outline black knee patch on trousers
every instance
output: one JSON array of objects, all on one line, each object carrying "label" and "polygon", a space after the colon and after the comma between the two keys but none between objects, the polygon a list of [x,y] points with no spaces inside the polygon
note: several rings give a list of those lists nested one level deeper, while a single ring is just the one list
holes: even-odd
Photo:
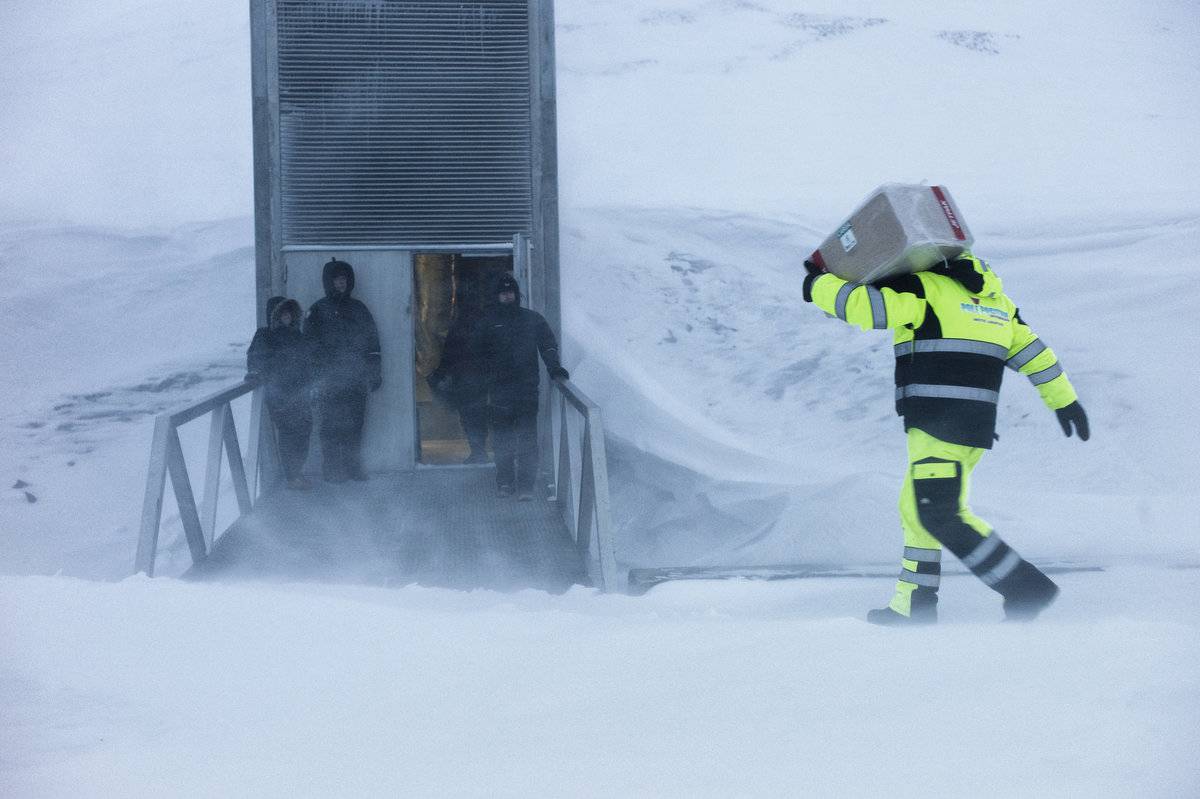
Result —
[{"label": "black knee patch on trousers", "polygon": [[[955,556],[961,559],[970,553],[981,540],[981,534],[961,520],[958,515],[962,483],[962,471],[959,462],[929,458],[913,463],[913,480],[918,518],[927,531]],[[919,465],[937,465],[952,464],[955,471],[953,477],[917,477]]]}]

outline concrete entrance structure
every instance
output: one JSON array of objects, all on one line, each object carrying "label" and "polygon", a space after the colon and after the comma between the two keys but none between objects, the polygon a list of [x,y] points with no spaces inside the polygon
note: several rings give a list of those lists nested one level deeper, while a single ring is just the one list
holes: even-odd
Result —
[{"label": "concrete entrance structure", "polygon": [[[609,591],[624,589],[613,547],[601,409],[566,379],[543,391],[540,431],[543,493],[534,503],[495,497],[490,467],[419,468],[420,433],[445,435],[446,414],[418,419],[418,407],[430,405],[422,374],[435,367],[446,301],[478,284],[482,270],[512,269],[528,305],[544,315],[560,339],[552,0],[251,0],[256,236],[256,282],[260,325],[267,297],[283,294],[309,306],[323,295],[321,272],[330,257],[350,262],[357,272],[354,294],[371,308],[381,335],[383,387],[370,397],[363,450],[370,482],[317,486],[312,492],[280,491],[275,442],[261,387],[245,381],[156,418],[134,571],[154,575],[168,477],[193,565],[188,575],[208,579],[313,579],[393,585],[411,582],[451,587],[562,590],[581,581]],[[178,430],[205,418],[210,424],[202,490],[194,488]],[[231,403],[253,394],[249,431],[241,437]],[[236,495],[237,515],[218,508],[229,489]],[[461,268],[463,284],[439,284]]]},{"label": "concrete entrance structure", "polygon": [[[356,296],[368,305],[380,326],[384,387],[370,397],[363,459],[370,472],[413,468],[418,461],[417,391],[424,388],[415,374],[413,264],[420,253],[490,254],[509,258],[530,306],[544,315],[560,339],[553,13],[551,0],[251,0],[254,129],[257,295],[261,325],[266,298],[281,294],[298,298],[306,307],[322,295],[320,269],[332,256],[350,262],[357,272]],[[543,436],[543,463],[550,456]]]}]

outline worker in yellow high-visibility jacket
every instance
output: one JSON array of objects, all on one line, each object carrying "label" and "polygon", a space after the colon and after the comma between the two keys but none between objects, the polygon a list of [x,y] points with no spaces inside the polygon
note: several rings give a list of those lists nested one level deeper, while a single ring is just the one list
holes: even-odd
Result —
[{"label": "worker in yellow high-visibility jacket", "polygon": [[899,502],[905,544],[900,577],[889,606],[869,612],[868,620],[881,625],[936,622],[941,552],[945,546],[977,576],[1002,595],[1007,618],[1032,619],[1053,601],[1059,591],[1054,582],[1010,547],[986,522],[974,515],[968,505],[969,478],[984,451],[993,445],[999,392],[1005,366],[1028,376],[1049,408],[1055,411],[1067,437],[1075,430],[1083,441],[1089,438],[1088,420],[1073,388],[1052,350],[1025,324],[993,270],[969,252],[936,268],[867,285],[847,281],[806,260],[803,298],[842,320],[863,329],[894,330],[896,405],[907,432],[909,463]]}]

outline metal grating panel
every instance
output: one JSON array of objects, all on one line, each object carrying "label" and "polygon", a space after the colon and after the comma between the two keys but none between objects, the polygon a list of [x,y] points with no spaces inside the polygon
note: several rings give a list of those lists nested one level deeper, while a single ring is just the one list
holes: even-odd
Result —
[{"label": "metal grating panel", "polygon": [[530,38],[527,0],[277,0],[283,244],[485,243],[506,240],[531,228],[531,107]]}]

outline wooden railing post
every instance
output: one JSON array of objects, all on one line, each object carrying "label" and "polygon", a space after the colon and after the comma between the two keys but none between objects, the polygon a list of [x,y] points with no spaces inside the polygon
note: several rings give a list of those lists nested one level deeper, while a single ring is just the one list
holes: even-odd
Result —
[{"label": "wooden railing post", "polygon": [[277,457],[275,435],[265,403],[265,390],[258,388],[253,391],[248,439],[250,443],[250,457],[247,467],[248,488],[252,498],[257,498],[263,489],[275,482]]},{"label": "wooden railing post", "polygon": [[226,412],[229,406],[225,404],[213,410],[211,417],[210,429],[201,512],[201,519],[206,547],[210,547],[215,538],[215,528],[220,489],[220,480],[222,460],[225,438],[225,427],[229,420]]},{"label": "wooden railing post", "polygon": [[[562,395],[559,402],[557,496],[560,512],[574,539],[576,547],[590,575],[596,574],[599,587],[606,591],[624,591],[624,583],[617,571],[610,511],[609,488],[601,409],[583,395],[568,381],[555,381],[555,387]],[[578,506],[575,505],[575,466],[571,457],[572,432],[568,412],[568,405],[580,416]],[[595,542],[595,557],[591,552]]]},{"label": "wooden railing post", "polygon": [[167,460],[168,438],[172,430],[169,415],[163,414],[156,418],[152,441],[146,488],[144,498],[138,545],[135,560],[135,572],[153,576],[167,470]]},{"label": "wooden railing post", "polygon": [[245,464],[249,490],[252,498],[257,499],[259,484],[259,460],[261,456],[262,441],[261,428],[262,423],[261,416],[265,410],[263,396],[264,392],[256,388],[251,395],[251,408],[248,432],[248,439],[250,447]]},{"label": "wooden railing post", "polygon": [[226,422],[224,426],[224,439],[229,465],[232,480],[239,507],[239,513],[243,515],[252,511],[253,500],[245,469],[231,407],[227,404],[225,408]]},{"label": "wooden railing post", "polygon": [[[229,470],[241,516],[250,512],[257,494],[255,483],[258,464],[267,465],[259,453],[260,430],[274,444],[270,429],[262,430],[262,391],[254,391],[249,459],[251,465],[249,474],[241,451],[231,404],[235,399],[253,391],[253,385],[244,381],[178,410],[162,414],[156,417],[135,562],[135,572],[153,576],[162,515],[162,506],[167,477],[170,477],[186,538],[194,564],[204,560],[215,541],[223,456],[228,456]],[[202,502],[197,506],[177,428],[211,413]],[[268,456],[275,455],[273,445]]]},{"label": "wooden railing post", "polygon": [[560,512],[567,524],[572,537],[576,539],[577,527],[574,515],[574,496],[570,452],[569,419],[567,413],[567,403],[564,395],[559,401],[559,437],[556,498],[560,505]]},{"label": "wooden railing post", "polygon": [[181,444],[177,431],[172,427],[168,435],[167,465],[176,498],[181,520],[194,564],[203,561],[207,555],[204,535]]},{"label": "wooden railing post", "polygon": [[611,592],[624,590],[625,586],[617,571],[610,508],[610,491],[608,479],[606,449],[603,437],[603,426],[601,410],[594,406],[589,409],[589,422],[587,426],[588,447],[591,465],[591,481],[594,507],[595,537],[598,552],[603,590]]},{"label": "wooden railing post", "polygon": [[593,465],[591,457],[589,431],[590,421],[585,415],[581,443],[581,472],[579,505],[578,507],[576,545],[580,552],[590,559],[594,502],[594,484],[592,471]]}]

